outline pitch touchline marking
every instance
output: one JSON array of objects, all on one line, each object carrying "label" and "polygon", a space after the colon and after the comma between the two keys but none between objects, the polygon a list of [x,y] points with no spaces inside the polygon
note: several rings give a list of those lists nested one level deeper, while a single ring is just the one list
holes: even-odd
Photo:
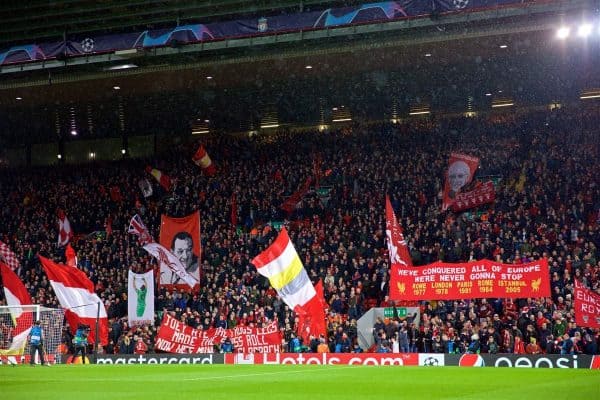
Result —
[{"label": "pitch touchline marking", "polygon": [[[320,370],[316,369],[311,371],[302,370],[294,371],[284,371],[272,372],[249,374],[239,374],[233,375],[215,376],[207,377],[185,378],[181,380],[187,381],[206,380],[223,379],[232,378],[247,377],[251,377],[271,375],[291,374],[300,373],[304,373],[316,371],[322,371]],[[337,368],[337,370],[355,368],[355,366],[346,366]]]}]

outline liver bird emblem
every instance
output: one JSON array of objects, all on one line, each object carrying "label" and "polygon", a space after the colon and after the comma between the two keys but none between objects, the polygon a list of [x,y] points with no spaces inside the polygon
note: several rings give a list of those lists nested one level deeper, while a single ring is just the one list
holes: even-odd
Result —
[{"label": "liver bird emblem", "polygon": [[405,287],[405,283],[398,282],[397,285],[398,289],[401,294],[404,294],[406,289]]}]

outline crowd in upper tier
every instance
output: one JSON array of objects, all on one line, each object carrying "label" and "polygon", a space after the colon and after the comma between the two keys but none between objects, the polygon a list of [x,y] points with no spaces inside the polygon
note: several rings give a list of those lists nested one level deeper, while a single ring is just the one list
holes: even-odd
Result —
[{"label": "crowd in upper tier", "polygon": [[[57,246],[57,208],[65,210],[76,235],[72,242],[78,256],[78,266],[87,273],[105,304],[110,322],[109,343],[102,351],[109,353],[132,353],[140,339],[151,352],[163,313],[168,312],[195,328],[261,325],[276,318],[288,343],[294,336],[296,317],[249,261],[273,241],[278,223],[284,223],[313,283],[322,279],[329,308],[327,314],[329,337],[324,339],[330,351],[409,351],[446,352],[478,350],[484,352],[552,352],[569,351],[598,354],[599,331],[576,326],[573,314],[573,281],[579,278],[587,287],[600,293],[600,164],[599,115],[595,110],[559,110],[464,118],[415,120],[394,124],[358,124],[329,131],[281,132],[275,135],[238,138],[222,136],[202,140],[218,172],[207,178],[190,159],[196,146],[180,145],[156,159],[45,168],[0,170],[0,237],[18,256],[21,266],[19,274],[36,303],[58,308],[58,302],[36,256],[40,254],[64,263],[64,248]],[[464,261],[483,258],[519,263],[544,257],[549,260],[552,297],[546,298],[456,300],[447,302],[422,300],[420,325],[399,318],[378,321],[374,328],[375,347],[360,350],[357,343],[357,319],[372,306],[392,306],[388,296],[389,261],[386,247],[384,199],[388,193],[406,238],[414,265],[421,265],[435,261]],[[202,239],[202,284],[198,294],[156,288],[156,323],[136,328],[127,326],[127,269],[140,273],[156,267],[155,261],[139,245],[135,236],[127,233],[130,218],[137,212],[157,239],[161,213],[179,217],[200,210]],[[475,177],[491,177],[497,184],[496,203],[459,214],[441,211],[441,194],[448,157],[452,150],[479,157],[482,163]],[[173,188],[167,193],[154,182],[154,196],[144,198],[138,184],[149,164],[173,178]],[[320,170],[319,190],[309,191],[293,214],[287,214],[279,206],[313,174]],[[231,201],[235,192],[237,227],[231,222]],[[318,342],[304,344],[316,351]],[[104,235],[108,221],[113,232]],[[515,183],[523,176],[522,191]],[[72,343],[65,329],[65,343]]]}]

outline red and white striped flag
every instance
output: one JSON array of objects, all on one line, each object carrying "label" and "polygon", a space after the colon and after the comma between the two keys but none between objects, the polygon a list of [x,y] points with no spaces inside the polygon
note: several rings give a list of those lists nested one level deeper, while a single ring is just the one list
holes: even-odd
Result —
[{"label": "red and white striped flag", "polygon": [[200,146],[195,154],[192,158],[193,162],[201,168],[205,175],[210,176],[214,175],[216,172],[216,168],[211,159],[207,153],[203,145]]},{"label": "red and white striped flag", "polygon": [[45,272],[48,277],[61,306],[66,309],[65,315],[70,326],[72,334],[74,334],[79,324],[83,324],[88,325],[92,328],[89,335],[90,344],[95,341],[95,327],[98,310],[100,306],[99,321],[99,342],[103,345],[108,344],[108,322],[106,310],[102,301],[94,291],[94,286],[84,272],[76,268],[55,263],[49,259],[41,256],[38,256]]},{"label": "red and white striped flag", "polygon": [[73,236],[73,232],[69,221],[66,215],[64,210],[59,209],[57,213],[59,221],[58,244],[60,246],[66,245],[70,241]]},{"label": "red and white striped flag", "polygon": [[171,178],[167,175],[163,173],[159,170],[148,166],[146,168],[146,172],[152,175],[166,191],[170,191],[171,187]]},{"label": "red and white striped flag", "polygon": [[32,300],[24,285],[15,273],[4,263],[0,262],[0,274],[2,279],[7,305],[16,307],[10,309],[11,315],[14,320],[15,326],[12,332],[12,342],[8,349],[8,355],[19,354],[21,349],[26,345],[27,337],[29,333],[33,319],[31,312],[25,312],[17,306],[32,305]]},{"label": "red and white striped flag", "polygon": [[1,241],[0,242],[0,259],[5,261],[4,262],[13,270],[15,270],[19,268],[19,264],[18,259],[14,252],[10,249],[8,245],[7,245]]}]

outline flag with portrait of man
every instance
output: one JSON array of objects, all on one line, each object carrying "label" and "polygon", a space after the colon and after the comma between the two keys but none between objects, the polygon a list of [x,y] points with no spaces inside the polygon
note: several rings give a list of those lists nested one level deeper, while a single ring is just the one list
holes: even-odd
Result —
[{"label": "flag with portrait of man", "polygon": [[455,201],[457,196],[463,189],[467,185],[471,182],[476,172],[479,165],[480,159],[476,157],[458,153],[451,153],[449,160],[448,168],[446,172],[444,188],[443,194],[442,211],[444,211],[450,207]]},{"label": "flag with portrait of man", "polygon": [[[165,248],[169,250],[181,263],[184,267],[187,273],[198,282],[200,281],[200,265],[201,253],[200,230],[200,216],[198,210],[194,213],[184,217],[178,218],[162,215],[161,220],[159,243]],[[160,286],[165,286],[170,289],[189,289],[189,287],[178,274],[162,265],[158,277],[158,282]],[[197,284],[194,289],[198,289]]]}]

